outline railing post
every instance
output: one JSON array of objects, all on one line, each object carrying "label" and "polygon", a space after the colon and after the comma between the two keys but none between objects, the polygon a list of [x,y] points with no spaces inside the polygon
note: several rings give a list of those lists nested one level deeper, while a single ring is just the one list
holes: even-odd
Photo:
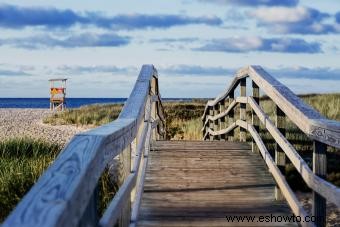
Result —
[{"label": "railing post", "polygon": [[[286,156],[284,152],[281,148],[278,143],[275,143],[275,162],[278,167],[283,175],[285,175],[285,168],[286,160]],[[285,136],[285,125],[286,123],[285,118],[285,114],[276,104],[275,107],[276,117],[275,122],[276,126],[283,136]],[[284,200],[284,195],[283,197],[282,193],[278,187],[277,185],[275,188],[275,196],[276,200]]]},{"label": "railing post", "polygon": [[[214,121],[214,132],[217,132],[218,131],[219,123],[218,119]],[[214,107],[214,114],[212,115],[216,116],[218,114],[219,108],[219,103],[217,103]],[[220,137],[218,136],[214,136],[214,140],[218,140]]]},{"label": "railing post", "polygon": [[[225,117],[223,117],[219,119],[219,129],[221,130],[225,128]],[[219,111],[220,113],[224,112],[225,108],[225,99],[223,99],[220,103],[220,107]],[[223,140],[224,142],[225,138],[225,134],[221,134],[220,136],[220,140]]]},{"label": "railing post", "polygon": [[[255,130],[259,133],[260,131],[260,122],[258,117],[254,111],[253,109],[252,112],[252,124]],[[257,84],[253,81],[252,80],[253,97],[254,101],[258,104],[259,104],[259,96],[260,96],[259,92],[259,88]],[[259,152],[259,150],[253,138],[252,140],[252,152]]]},{"label": "railing post", "polygon": [[[230,126],[233,122],[234,124],[234,115],[235,111],[233,108],[228,114],[228,126]],[[230,90],[228,106],[234,101],[234,90],[232,90],[231,92]],[[233,130],[228,133],[228,141],[234,141],[234,130]]]},{"label": "railing post", "polygon": [[[246,95],[246,78],[242,78],[240,81],[240,96],[245,97]],[[240,120],[246,121],[246,104],[244,103],[240,103]],[[240,128],[240,142],[246,142],[246,130],[241,127]]]},{"label": "railing post", "polygon": [[[128,175],[130,174],[131,170],[131,144],[130,144],[120,153],[119,158],[119,171],[118,182],[119,186],[121,186]],[[131,196],[130,194],[130,198],[126,201],[123,209],[122,210],[120,219],[118,221],[120,227],[124,227],[129,225],[130,221],[131,213]]]},{"label": "railing post", "polygon": [[[327,160],[326,156],[327,148],[326,144],[323,143],[315,140],[314,142],[313,140],[313,172],[318,176],[322,178],[326,178],[327,170]],[[313,191],[313,195],[312,214],[314,216],[316,220],[315,224],[319,227],[323,227],[326,226],[326,199],[319,194],[317,192]]]},{"label": "railing post", "polygon": [[99,195],[98,185],[97,185],[89,201],[85,211],[78,225],[80,227],[88,227],[97,226],[99,220],[98,213],[98,193]]},{"label": "railing post", "polygon": [[205,125],[206,118],[206,114],[205,114],[202,120],[202,124],[204,128],[203,129],[203,140],[206,140],[205,135],[207,131],[207,125]]},{"label": "railing post", "polygon": [[[209,120],[209,127],[212,131],[214,127],[214,122],[211,120]],[[212,118],[213,114],[213,106],[209,106],[209,116],[211,116]],[[209,134],[209,138],[211,142],[214,138],[213,135]]]}]

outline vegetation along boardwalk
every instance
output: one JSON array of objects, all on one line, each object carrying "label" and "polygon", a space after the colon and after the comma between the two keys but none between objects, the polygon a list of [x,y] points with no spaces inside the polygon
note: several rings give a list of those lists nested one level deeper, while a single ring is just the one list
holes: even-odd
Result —
[{"label": "vegetation along boardwalk", "polygon": [[[132,92],[117,120],[86,132],[80,133],[75,136],[3,223],[3,227],[28,226],[116,226],[202,226],[326,226],[326,201],[340,208],[340,189],[326,180],[327,160],[327,150],[340,149],[340,123],[325,118],[304,103],[286,87],[258,66],[248,66],[238,71],[230,86],[216,98],[207,103],[202,118],[202,133],[204,141],[165,141],[165,117],[159,91],[157,70],[151,65],[143,65]],[[98,182],[114,157],[119,157],[118,183],[119,189],[103,212],[98,210],[99,197]],[[284,165],[290,161],[313,194],[313,206],[311,214],[305,210],[286,181]],[[302,158],[286,137],[286,125],[294,125],[313,142],[313,156],[311,166]],[[274,104],[274,118],[265,113],[259,104],[260,92],[266,95]],[[269,133],[275,142],[274,151],[270,152],[269,145],[263,142],[263,131]],[[251,94],[247,89],[247,85],[251,84]]]}]

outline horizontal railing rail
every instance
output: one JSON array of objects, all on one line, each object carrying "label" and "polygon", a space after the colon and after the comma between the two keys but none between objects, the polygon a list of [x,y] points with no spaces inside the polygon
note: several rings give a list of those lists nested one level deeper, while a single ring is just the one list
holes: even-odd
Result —
[{"label": "horizontal railing rail", "polygon": [[[74,136],[53,163],[44,173],[7,218],[2,226],[6,227],[21,226],[113,226],[117,221],[123,226],[129,225],[134,226],[138,215],[147,162],[147,156],[151,141],[164,138],[165,132],[165,122],[158,85],[158,77],[156,69],[151,65],[143,65],[132,92],[124,106],[118,118],[113,122]],[[105,211],[102,217],[99,217],[97,208],[98,198],[98,181],[104,170],[115,156],[119,156],[119,174],[122,182],[117,192]]]},{"label": "horizontal railing rail", "polygon": [[[252,140],[252,150],[260,152],[275,180],[278,186],[275,193],[277,199],[285,198],[295,215],[306,216],[306,212],[302,207],[292,190],[291,190],[284,177],[284,168],[286,161],[286,157],[288,157],[305,182],[313,190],[313,215],[317,216],[316,226],[325,226],[326,206],[326,200],[340,207],[340,189],[334,185],[325,180],[326,174],[326,155],[327,145],[340,148],[340,122],[326,119],[313,109],[307,105],[285,86],[272,77],[259,66],[250,66],[238,71],[234,79],[228,89],[212,101],[208,101],[202,117],[203,123],[203,138],[213,140],[217,139],[226,140],[234,140],[234,129],[240,127],[240,141],[246,142],[246,130],[250,133]],[[293,146],[285,137],[285,117],[287,117],[310,138],[314,141],[313,164],[313,172],[309,167]],[[259,101],[260,89],[272,100],[275,106],[275,124],[266,114],[259,105]],[[275,151],[275,161],[271,156],[261,138],[259,132],[260,122],[270,134],[276,142]],[[253,91],[251,96],[247,96],[246,87],[246,77],[251,78]],[[248,105],[252,112],[251,122],[247,122],[246,106]],[[235,107],[239,107],[240,119],[234,119]],[[235,90],[240,84],[240,97],[234,97]],[[301,223],[302,225],[313,226],[315,223]]]}]

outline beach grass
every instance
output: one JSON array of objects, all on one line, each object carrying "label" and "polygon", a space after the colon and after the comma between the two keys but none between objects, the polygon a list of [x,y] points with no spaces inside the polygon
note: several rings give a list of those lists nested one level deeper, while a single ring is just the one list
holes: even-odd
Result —
[{"label": "beach grass", "polygon": [[[51,164],[62,148],[60,146],[43,141],[29,138],[16,138],[0,142],[0,222],[4,219],[23,196],[37,180],[44,170]],[[178,140],[202,140],[202,122],[201,118],[206,104],[206,100],[194,100],[191,102],[164,102],[167,130],[167,139]],[[122,107],[122,104],[112,104],[108,105],[92,105],[66,111],[55,113],[44,119],[44,122],[53,125],[68,125],[89,126],[93,127],[107,123],[117,118]],[[327,118],[340,121],[340,93],[335,94],[317,94],[300,96],[305,102],[313,107]],[[288,139],[307,162],[311,166],[312,142],[293,123],[288,121],[286,125],[287,135]],[[108,172],[104,171],[99,181],[99,195],[100,201],[99,205],[101,212],[114,195],[117,189],[116,183],[111,181]],[[329,149],[327,154],[328,158],[328,171],[327,180],[340,187],[340,154],[339,150]],[[308,189],[306,185],[302,184],[303,181],[291,163],[286,164],[286,177],[292,188],[296,190],[303,190]],[[274,115],[274,104],[268,99],[264,97],[261,100],[261,105],[266,113],[273,119]],[[272,153],[274,141],[266,130],[262,126],[261,131],[263,139],[268,144],[268,148]],[[247,109],[247,115],[251,114],[250,109]],[[248,134],[248,141],[252,140]],[[238,135],[236,129],[235,138]],[[236,118],[238,109],[236,108]]]},{"label": "beach grass", "polygon": [[[0,209],[0,223],[6,218],[16,205],[35,183],[47,167],[54,161],[56,157],[61,151],[61,147],[58,145],[46,142],[40,139],[25,138],[14,138],[0,142]],[[118,187],[110,178],[108,170],[105,170],[99,180],[98,186],[99,200],[99,212],[102,213],[113,197]]]},{"label": "beach grass", "polygon": [[92,126],[97,126],[108,123],[112,121],[117,118],[122,108],[122,104],[104,104],[100,105],[96,104],[94,105],[83,106],[75,109],[68,109],[62,112],[57,112],[43,119],[43,123],[54,125],[70,125],[85,126],[83,125]]},{"label": "beach grass", "polygon": [[42,173],[53,161],[61,149],[58,145],[48,143],[42,140],[36,140],[29,138],[15,138],[0,142],[0,208],[0,221],[3,220],[37,180]]}]

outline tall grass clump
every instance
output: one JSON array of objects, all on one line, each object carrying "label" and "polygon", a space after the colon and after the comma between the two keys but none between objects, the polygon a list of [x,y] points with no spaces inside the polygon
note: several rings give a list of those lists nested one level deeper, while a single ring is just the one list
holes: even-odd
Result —
[{"label": "tall grass clump", "polygon": [[166,131],[167,139],[184,140],[202,140],[202,132],[200,131],[202,127],[201,117],[203,113],[205,106],[205,101],[196,100],[192,102],[170,102],[164,103],[164,109],[166,120]]},{"label": "tall grass clump", "polygon": [[53,144],[40,140],[36,140],[29,138],[15,138],[0,142],[0,208],[0,221],[3,221],[4,219],[37,180],[42,173],[52,162],[61,149],[60,145]]},{"label": "tall grass clump", "polygon": [[[59,145],[49,143],[39,139],[39,140],[34,139],[28,138],[15,138],[0,142],[0,209],[0,223],[4,220],[23,197],[37,181],[38,179],[46,169],[55,159],[61,150]],[[99,200],[98,203],[99,212],[102,214],[118,189],[117,183],[111,179],[107,169],[103,173],[99,180],[98,185]]]},{"label": "tall grass clump", "polygon": [[55,125],[70,125],[85,126],[83,125],[97,126],[108,123],[117,118],[122,108],[122,104],[114,104],[102,105],[97,104],[93,105],[84,106],[74,109],[68,109],[62,112],[57,112],[43,119],[44,123]]}]

